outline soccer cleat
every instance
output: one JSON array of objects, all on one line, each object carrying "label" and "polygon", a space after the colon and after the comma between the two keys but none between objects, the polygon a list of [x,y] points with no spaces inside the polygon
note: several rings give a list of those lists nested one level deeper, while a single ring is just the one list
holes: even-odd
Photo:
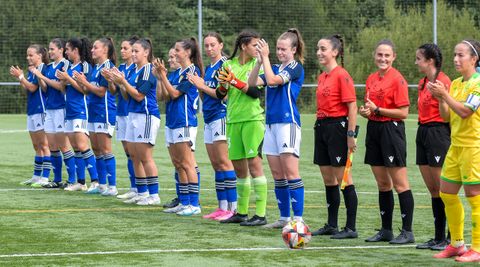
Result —
[{"label": "soccer cleat", "polygon": [[176,213],[184,209],[190,205],[183,206],[185,205],[179,204],[177,206],[163,210],[163,212],[168,213]]},{"label": "soccer cleat", "polygon": [[427,242],[419,244],[415,247],[418,249],[430,249],[434,246],[443,242],[446,242],[443,240],[439,241],[434,239],[431,239],[427,241]]},{"label": "soccer cleat", "polygon": [[149,196],[146,198],[144,198],[135,203],[138,205],[144,206],[149,205],[158,205],[162,202],[161,201],[159,197],[160,196]]},{"label": "soccer cleat", "polygon": [[235,213],[231,211],[227,211],[229,210],[225,211],[224,212],[223,214],[218,216],[214,218],[213,219],[217,221],[227,220],[228,219],[232,217]]},{"label": "soccer cleat", "polygon": [[333,239],[345,239],[356,238],[358,237],[358,233],[357,232],[352,230],[347,227],[344,227],[341,231],[337,233],[332,235],[330,238]]},{"label": "soccer cleat", "polygon": [[326,223],[323,227],[317,230],[312,232],[312,236],[325,235],[333,235],[338,233],[338,228],[336,227],[331,226],[327,224]]},{"label": "soccer cleat", "polygon": [[223,223],[240,223],[244,222],[248,220],[248,215],[245,214],[245,215],[237,213],[235,214],[229,218],[224,220],[221,220],[218,222]]},{"label": "soccer cleat", "polygon": [[473,250],[474,249],[469,249],[467,252],[462,255],[455,258],[455,261],[460,262],[480,262],[480,253]]},{"label": "soccer cleat", "polygon": [[271,229],[281,229],[288,224],[289,221],[287,220],[280,220],[280,219],[272,223],[261,226],[264,228]]},{"label": "soccer cleat", "polygon": [[99,191],[99,186],[98,182],[92,182],[90,185],[90,186],[85,193],[90,194],[97,194],[101,191]]},{"label": "soccer cleat", "polygon": [[450,243],[444,250],[438,253],[433,256],[435,258],[450,258],[456,256],[461,256],[467,252],[465,245],[463,245],[457,248],[452,246]]},{"label": "soccer cleat", "polygon": [[445,249],[448,245],[450,243],[448,240],[444,240],[435,245],[429,248],[432,250],[437,251],[441,251]]},{"label": "soccer cleat", "polygon": [[378,232],[373,236],[365,240],[367,242],[377,242],[386,241],[390,241],[394,238],[393,236],[393,232],[394,231],[385,229],[381,228],[383,229],[377,230]]},{"label": "soccer cleat", "polygon": [[202,218],[207,219],[212,219],[212,220],[219,216],[224,214],[225,212],[225,211],[219,208],[218,207],[215,211],[209,214],[203,216]]},{"label": "soccer cleat", "polygon": [[257,226],[266,225],[267,223],[267,221],[265,217],[261,217],[257,215],[255,215],[249,219],[245,221],[240,223],[240,226]]},{"label": "soccer cleat", "polygon": [[180,216],[189,216],[196,215],[201,213],[201,211],[200,207],[196,207],[191,205],[188,205],[183,209],[177,212],[176,214]]},{"label": "soccer cleat", "polygon": [[396,245],[402,244],[415,243],[415,239],[412,231],[407,231],[403,229],[401,229],[399,235],[390,241],[388,242],[391,244],[398,244]]},{"label": "soccer cleat", "polygon": [[136,194],[138,195],[130,199],[128,199],[124,201],[123,202],[123,203],[128,204],[135,204],[140,201],[150,196],[147,194]]},{"label": "soccer cleat", "polygon": [[120,199],[127,200],[125,199],[130,199],[136,196],[137,194],[138,193],[134,190],[131,190],[123,194],[119,195],[117,195],[117,198]]},{"label": "soccer cleat", "polygon": [[177,197],[173,199],[169,202],[163,205],[163,208],[170,209],[168,208],[173,208],[179,205],[180,203],[180,201],[178,197]]},{"label": "soccer cleat", "polygon": [[73,183],[75,184],[67,184],[67,187],[64,188],[65,191],[86,191],[88,189],[86,185],[78,183]]},{"label": "soccer cleat", "polygon": [[119,193],[118,192],[116,188],[108,187],[107,189],[102,192],[101,193],[102,196],[115,196]]},{"label": "soccer cleat", "polygon": [[41,188],[45,185],[49,183],[48,178],[41,178],[38,182],[31,184],[32,187],[37,188]]},{"label": "soccer cleat", "polygon": [[97,193],[102,194],[108,190],[108,186],[105,184],[99,184],[98,190],[99,192]]},{"label": "soccer cleat", "polygon": [[20,183],[20,185],[24,185],[28,186],[38,182],[40,181],[41,177],[37,176],[31,176],[33,177],[29,179]]},{"label": "soccer cleat", "polygon": [[42,185],[43,188],[52,189],[61,188],[59,189],[64,189],[67,185],[67,183],[59,182],[52,182],[54,181],[50,182],[44,185]]}]

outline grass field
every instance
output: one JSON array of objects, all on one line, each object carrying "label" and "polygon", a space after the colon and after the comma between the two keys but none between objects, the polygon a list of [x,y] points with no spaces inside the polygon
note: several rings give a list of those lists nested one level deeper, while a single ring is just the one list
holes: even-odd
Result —
[{"label": "grass field", "polygon": [[[25,115],[0,115],[0,266],[58,265],[125,266],[137,265],[178,266],[331,266],[339,265],[358,266],[404,265],[409,266],[451,266],[455,264],[453,260],[434,260],[432,251],[417,250],[412,246],[392,246],[387,243],[372,244],[364,242],[380,225],[375,181],[368,166],[363,164],[364,151],[365,119],[359,117],[360,133],[358,140],[359,148],[354,158],[353,173],[359,199],[357,225],[359,239],[334,241],[326,237],[314,237],[306,250],[287,250],[282,241],[280,231],[241,227],[237,225],[224,225],[198,217],[184,218],[163,213],[160,207],[148,207],[128,206],[114,198],[88,195],[78,192],[69,192],[53,190],[34,190],[20,186],[19,182],[31,177],[34,153],[25,126]],[[318,167],[312,164],[314,115],[303,115],[301,174],[305,182],[306,198],[304,219],[313,230],[326,223],[326,212],[324,188]],[[414,231],[417,242],[423,242],[433,237],[433,219],[431,213],[430,198],[415,163],[415,149],[416,117],[412,115],[406,122],[408,142],[408,174],[415,200]],[[208,213],[216,208],[213,173],[203,143],[203,131],[199,130],[196,155],[202,176],[201,202],[203,213]],[[157,139],[155,158],[159,171],[161,200],[166,202],[174,196],[173,168],[164,145],[163,125]],[[126,189],[129,184],[127,177],[126,162],[120,142],[113,145],[117,161],[118,186]],[[278,214],[270,171],[264,160],[265,171],[269,179],[269,197],[267,215],[269,221],[277,220]],[[401,224],[397,197],[395,197],[394,231],[397,235]],[[464,201],[466,212],[466,234],[470,229],[470,210]],[[343,226],[345,219],[345,210],[342,203],[340,210],[339,226]],[[466,241],[470,243],[470,236],[466,235]]]}]

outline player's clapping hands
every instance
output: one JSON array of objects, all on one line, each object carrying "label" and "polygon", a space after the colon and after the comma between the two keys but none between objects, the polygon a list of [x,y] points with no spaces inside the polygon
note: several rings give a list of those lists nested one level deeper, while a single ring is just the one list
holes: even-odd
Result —
[{"label": "player's clapping hands", "polygon": [[428,82],[426,86],[427,88],[431,93],[434,97],[440,100],[444,98],[447,93],[448,95],[448,91],[445,85],[441,81],[437,80],[434,82]]}]

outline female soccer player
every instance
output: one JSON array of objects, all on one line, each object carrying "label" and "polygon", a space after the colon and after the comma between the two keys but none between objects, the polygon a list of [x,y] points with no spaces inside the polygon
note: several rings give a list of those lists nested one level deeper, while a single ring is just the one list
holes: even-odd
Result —
[{"label": "female soccer player", "polygon": [[65,85],[59,79],[57,75],[57,71],[67,70],[70,64],[68,60],[64,58],[65,54],[65,41],[59,38],[54,38],[49,45],[49,54],[50,58],[53,62],[48,65],[45,75],[37,69],[30,69],[39,79],[40,85],[46,94],[46,105],[45,132],[47,136],[49,147],[51,154],[51,159],[54,175],[53,181],[48,183],[43,182],[34,184],[33,186],[42,186],[46,188],[63,188],[67,185],[62,182],[62,153],[68,175],[70,180],[75,179],[75,162],[74,153],[71,149],[68,139],[65,133],[65,94],[64,96]]},{"label": "female soccer player", "polygon": [[[357,196],[350,172],[348,178],[348,182],[343,191],[347,217],[346,224],[342,231],[338,232],[338,214],[340,203],[339,183],[341,185],[349,149],[353,152],[356,148],[355,139],[355,133],[357,110],[355,90],[353,80],[347,71],[343,67],[344,53],[343,38],[339,35],[333,35],[319,40],[317,47],[317,55],[319,62],[325,70],[318,78],[318,85],[316,93],[317,99],[317,120],[315,124],[315,136],[314,163],[319,165],[325,186],[328,215],[328,221],[323,227],[312,233],[314,235],[331,235],[331,239],[357,238],[356,226]],[[339,56],[341,60],[341,66],[336,62]]]},{"label": "female soccer player", "polygon": [[[296,29],[290,29],[278,38],[276,45],[276,54],[280,64],[271,65],[269,58],[269,46],[263,39],[257,43],[257,63],[249,78],[249,86],[259,85],[266,86],[266,129],[263,150],[266,155],[275,183],[275,193],[280,213],[280,219],[263,227],[267,228],[283,228],[290,220],[290,202],[294,212],[294,220],[302,220],[304,199],[304,186],[299,173],[299,164],[301,133],[300,115],[296,104],[296,100],[300,92],[304,78],[303,62],[304,58],[304,44],[300,32]],[[262,63],[264,74],[259,77],[258,72]],[[295,59],[297,57],[300,62]]]},{"label": "female soccer player", "polygon": [[[461,262],[480,262],[480,144],[480,113],[479,109],[480,103],[480,74],[475,69],[479,64],[480,43],[475,40],[463,40],[455,46],[454,55],[455,70],[462,76],[452,81],[449,92],[446,85],[438,79],[427,84],[427,88],[440,101],[440,113],[443,119],[449,122],[451,127],[451,145],[447,153],[442,169],[440,185],[440,195],[445,206],[445,212],[451,236],[451,242],[445,250],[435,255],[434,258],[447,258],[457,256],[455,260]],[[472,245],[468,251],[464,243],[464,209],[458,193],[462,185],[471,208],[472,232]]]},{"label": "female soccer player", "polygon": [[135,42],[132,47],[132,56],[135,69],[130,72],[128,78],[126,79],[123,72],[117,69],[112,70],[115,82],[119,85],[121,90],[125,90],[130,99],[128,103],[128,119],[126,137],[128,144],[128,150],[132,159],[134,168],[136,185],[138,192],[137,196],[129,199],[129,203],[135,203],[138,205],[156,205],[160,204],[160,199],[158,193],[158,173],[157,168],[153,159],[153,148],[156,139],[158,128],[160,124],[160,115],[157,103],[156,90],[157,80],[152,73],[152,66],[151,61],[153,60],[152,45],[150,39],[142,38]]},{"label": "female soccer player", "polygon": [[[115,158],[112,152],[111,143],[111,139],[114,129],[116,110],[115,96],[108,86],[108,81],[101,74],[101,70],[104,68],[110,69],[115,65],[116,57],[114,46],[111,38],[101,38],[94,42],[92,50],[92,58],[96,64],[88,78],[82,73],[76,73],[74,77],[80,85],[84,86],[89,93],[88,114],[88,129],[92,144],[92,148],[96,157],[96,164],[99,182],[92,182],[86,193],[93,194],[100,193],[105,196],[115,196],[118,192],[116,188],[116,169]],[[107,187],[107,177],[109,186]]]},{"label": "female soccer player", "polygon": [[[267,181],[263,171],[261,153],[261,148],[265,127],[263,123],[263,109],[260,105],[260,90],[255,86],[248,86],[247,82],[249,73],[255,68],[259,68],[256,57],[257,53],[256,46],[261,37],[257,32],[245,30],[241,32],[236,39],[233,55],[224,63],[219,75],[220,86],[216,90],[217,98],[222,99],[228,95],[227,116],[227,141],[229,145],[229,157],[232,161],[237,178],[238,206],[237,213],[228,219],[219,222],[224,223],[239,223],[243,226],[257,226],[266,224]],[[248,219],[248,209],[252,179],[256,198],[256,210],[255,215]],[[235,56],[239,50],[241,54]]]},{"label": "female soccer player", "polygon": [[175,47],[175,53],[177,62],[182,66],[175,71],[172,78],[172,82],[170,82],[167,76],[167,71],[162,61],[155,61],[156,74],[159,81],[168,94],[170,101],[167,102],[166,121],[166,140],[172,161],[179,174],[179,196],[180,204],[175,207],[165,210],[165,212],[172,213],[183,216],[188,216],[200,214],[201,210],[199,204],[199,183],[196,168],[196,164],[192,149],[194,149],[195,142],[194,137],[197,125],[196,109],[198,108],[198,92],[196,87],[188,80],[187,76],[194,73],[203,76],[203,67],[200,53],[197,42],[194,37],[176,42]]},{"label": "female soccer player", "polygon": [[439,102],[431,93],[427,88],[427,84],[431,81],[439,80],[449,89],[451,80],[441,71],[442,63],[442,54],[438,46],[434,44],[424,44],[417,49],[415,62],[418,67],[419,71],[427,75],[419,81],[418,88],[418,120],[419,126],[417,131],[416,144],[416,164],[418,165],[424,181],[431,195],[432,207],[435,229],[435,237],[424,243],[417,245],[417,249],[424,249],[443,250],[448,244],[445,233],[446,219],[445,214],[444,205],[439,195],[441,168],[444,162],[446,154],[450,145],[450,129],[449,124],[444,121],[440,115],[439,106]]},{"label": "female soccer player", "polygon": [[[116,139],[121,141],[124,150],[127,158],[127,167],[129,175],[130,185],[130,190],[123,194],[117,196],[117,198],[122,199],[131,199],[137,195],[137,190],[135,182],[135,175],[133,166],[133,162],[130,156],[127,145],[126,136],[128,116],[128,106],[129,98],[128,94],[122,94],[122,90],[117,93],[117,102],[116,125]],[[122,41],[121,46],[121,51],[120,51],[123,63],[119,65],[118,70],[123,73],[125,77],[129,77],[129,73],[135,68],[135,63],[133,63],[132,51],[132,47],[135,42],[140,39],[136,36],[132,36],[132,37],[126,40]]]},{"label": "female soccer player", "polygon": [[[17,66],[11,66],[10,70],[10,74],[19,80],[21,86],[26,90],[27,98],[27,129],[30,135],[33,147],[35,151],[34,166],[34,170],[32,178],[21,183],[24,185],[31,185],[36,183],[47,184],[51,168],[50,157],[50,151],[48,148],[48,142],[44,130],[45,106],[45,94],[39,86],[38,78],[29,70],[26,79],[23,70]],[[37,44],[33,44],[28,47],[27,52],[27,60],[29,68],[34,68],[39,70],[39,72],[44,72],[48,63],[48,56],[45,48]]]},{"label": "female soccer player", "polygon": [[[415,243],[412,227],[414,201],[407,176],[406,161],[406,145],[405,128],[403,120],[407,118],[409,105],[408,90],[407,83],[399,71],[391,67],[396,57],[394,44],[389,40],[381,40],[377,45],[374,52],[374,61],[379,70],[369,76],[366,82],[365,105],[360,107],[359,111],[362,116],[368,119],[366,138],[366,146],[365,163],[370,165],[376,180],[379,191],[379,203],[382,222],[382,228],[373,236],[365,240],[369,242],[388,241],[393,244]],[[402,218],[402,227],[401,232],[397,237],[393,238],[392,222],[394,202],[392,186],[398,194]]]},{"label": "female soccer player", "polygon": [[210,59],[211,64],[206,67],[204,80],[200,76],[190,75],[188,77],[190,82],[194,84],[201,93],[203,104],[203,114],[205,123],[204,130],[204,140],[209,158],[215,173],[215,187],[219,204],[218,208],[214,212],[204,216],[202,218],[217,220],[224,220],[230,218],[237,209],[236,180],[236,176],[231,162],[228,158],[228,147],[226,135],[226,124],[225,120],[226,114],[226,103],[217,98],[215,91],[218,84],[216,77],[218,71],[226,60],[223,54],[223,42],[221,36],[215,32],[206,33],[204,40],[204,46],[206,54]]}]

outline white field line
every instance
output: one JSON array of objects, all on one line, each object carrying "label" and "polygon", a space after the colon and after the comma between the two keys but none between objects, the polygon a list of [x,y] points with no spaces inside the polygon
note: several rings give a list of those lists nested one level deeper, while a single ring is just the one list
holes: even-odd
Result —
[{"label": "white field line", "polygon": [[[229,252],[272,251],[284,251],[289,249],[282,247],[260,247],[256,248],[223,248],[201,249],[160,249],[138,250],[101,251],[85,252],[50,253],[35,253],[13,254],[0,254],[0,258],[8,258],[31,257],[40,257],[63,256],[74,256],[97,255],[127,254],[153,254],[176,253],[188,253],[221,252]],[[417,245],[386,245],[384,246],[343,246],[329,247],[325,246],[321,247],[308,247],[304,250],[339,250],[362,249],[386,249],[411,248]]]},{"label": "white field line", "polygon": [[14,133],[27,132],[27,130],[26,129],[20,130],[15,129],[9,130],[4,130],[0,129],[0,134],[7,134]]},{"label": "white field line", "polygon": [[[33,188],[0,188],[0,192],[30,191],[59,191],[54,189]],[[305,193],[312,194],[323,194],[326,192],[322,190],[305,190]],[[358,194],[371,195],[376,195],[379,193],[376,191],[372,192],[360,191],[355,192]],[[173,188],[160,188],[160,191],[174,191],[177,189]],[[415,192],[412,194],[422,196],[426,195],[430,195],[427,193],[419,192],[415,193]],[[206,188],[202,188],[201,191],[215,191],[214,189]],[[116,188],[121,191],[126,190],[124,191],[131,189],[129,188]],[[269,192],[274,192],[274,190],[269,190]]]}]

